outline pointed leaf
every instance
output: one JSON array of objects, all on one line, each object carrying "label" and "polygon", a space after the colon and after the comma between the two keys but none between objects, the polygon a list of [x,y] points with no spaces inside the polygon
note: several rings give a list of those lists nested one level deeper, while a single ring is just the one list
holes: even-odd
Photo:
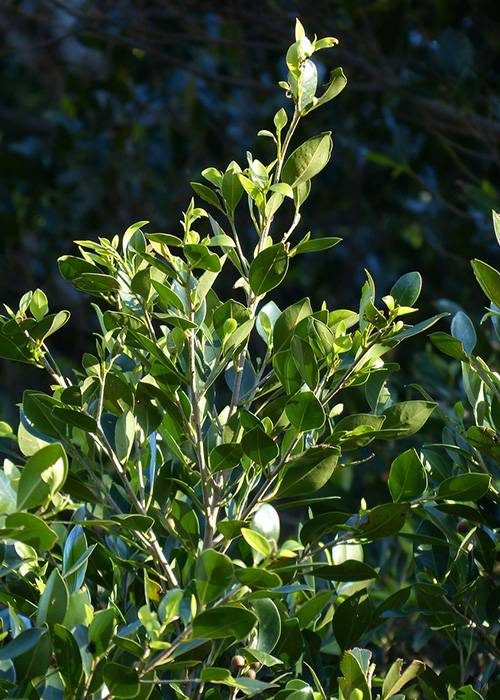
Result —
[{"label": "pointed leaf", "polygon": [[212,549],[206,549],[197,560],[195,570],[195,583],[199,601],[201,607],[215,599],[225,591],[232,581],[234,573],[234,567],[229,557]]},{"label": "pointed leaf", "polygon": [[321,171],[326,165],[330,159],[333,143],[331,137],[331,132],[323,132],[323,133],[310,139],[296,149],[289,157],[286,162],[282,172],[282,180],[293,188],[310,179]]},{"label": "pointed leaf", "polygon": [[312,447],[301,456],[291,461],[280,484],[276,497],[281,498],[307,494],[318,490],[328,482],[336,466],[340,452],[337,447]]},{"label": "pointed leaf", "polygon": [[249,282],[253,291],[257,296],[261,296],[279,285],[286,275],[288,268],[288,255],[283,243],[279,243],[265,249],[252,261],[249,271]]},{"label": "pointed leaf", "polygon": [[411,500],[421,495],[425,490],[427,483],[426,473],[422,463],[416,451],[413,447],[397,457],[392,463],[389,475],[388,486],[392,497],[395,502]]}]

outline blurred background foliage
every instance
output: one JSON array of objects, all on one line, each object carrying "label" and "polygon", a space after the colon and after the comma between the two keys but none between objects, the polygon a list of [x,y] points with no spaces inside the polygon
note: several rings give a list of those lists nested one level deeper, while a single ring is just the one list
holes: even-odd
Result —
[{"label": "blurred background foliage", "polygon": [[[491,208],[499,209],[500,139],[500,19],[497,0],[317,0],[262,0],[258,5],[240,0],[120,0],[0,0],[1,61],[0,80],[0,148],[1,300],[14,307],[25,290],[43,287],[54,311],[63,307],[72,310],[71,332],[61,336],[59,353],[71,357],[89,346],[93,322],[87,299],[78,297],[59,276],[55,259],[71,250],[73,240],[120,234],[134,221],[150,219],[150,230],[178,233],[180,216],[192,195],[189,185],[207,165],[223,168],[234,158],[244,167],[247,150],[266,161],[268,144],[255,134],[269,127],[285,96],[276,83],[287,76],[284,55],[293,35],[294,17],[299,17],[309,34],[337,36],[340,46],[322,55],[324,83],[331,68],[342,65],[349,81],[346,90],[325,109],[314,112],[304,120],[296,141],[332,128],[336,148],[330,165],[319,176],[304,210],[299,234],[343,236],[344,242],[329,253],[309,256],[291,266],[281,306],[307,295],[317,308],[323,300],[338,307],[356,306],[366,267],[370,270],[382,297],[400,274],[419,269],[425,282],[420,308],[452,311],[461,306],[480,316],[484,303],[468,262],[473,256],[496,263],[497,248],[491,223]],[[405,347],[405,356],[413,355],[412,379],[445,394],[456,378],[453,364],[422,351],[423,339]],[[3,417],[10,419],[23,387],[37,379],[16,374],[10,365],[2,383]],[[255,245],[251,230],[240,232],[248,247]]]}]

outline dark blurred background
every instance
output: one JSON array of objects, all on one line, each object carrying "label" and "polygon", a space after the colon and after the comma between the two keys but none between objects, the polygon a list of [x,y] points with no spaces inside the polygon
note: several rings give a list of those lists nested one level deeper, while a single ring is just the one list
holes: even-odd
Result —
[{"label": "dark blurred background", "polygon": [[[330,306],[355,307],[368,267],[382,297],[401,274],[416,269],[423,274],[424,290],[420,306],[426,316],[458,305],[480,314],[485,301],[473,278],[469,260],[476,256],[497,266],[500,259],[491,221],[491,208],[499,209],[500,141],[500,14],[497,0],[314,0],[213,1],[209,0],[0,0],[0,299],[14,308],[24,291],[43,287],[53,311],[68,307],[74,315],[56,350],[71,359],[92,348],[93,314],[88,299],[78,295],[58,275],[56,259],[72,249],[72,240],[120,235],[133,221],[151,220],[149,230],[178,233],[180,216],[192,195],[188,182],[200,179],[200,170],[212,165],[223,169],[234,158],[244,167],[247,149],[262,160],[271,159],[268,143],[256,133],[272,126],[272,116],[286,101],[277,81],[286,78],[285,51],[293,41],[294,19],[299,16],[309,36],[337,36],[339,47],[318,54],[325,83],[332,68],[342,66],[350,82],[340,96],[304,119],[295,141],[332,129],[335,143],[332,162],[313,182],[312,194],[304,207],[300,234],[343,236],[344,242],[329,252],[295,259],[278,302],[285,305],[308,294],[316,307],[325,299]],[[39,380],[5,362],[0,390],[1,416],[8,420],[23,388]],[[245,245],[254,249],[250,230]]]}]

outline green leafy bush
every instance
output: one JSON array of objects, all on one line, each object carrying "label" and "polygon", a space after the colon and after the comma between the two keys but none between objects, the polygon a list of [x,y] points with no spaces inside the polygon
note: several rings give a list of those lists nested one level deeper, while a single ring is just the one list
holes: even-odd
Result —
[{"label": "green leafy bush", "polygon": [[[339,238],[294,238],[313,177],[326,166],[332,151],[331,134],[321,133],[289,151],[299,119],[338,95],[347,82],[341,69],[333,70],[324,92],[317,98],[317,73],[311,55],[336,43],[332,38],[310,41],[297,21],[296,40],[287,53],[288,77],[281,85],[295,107],[290,118],[283,108],[275,115],[273,131],[260,132],[275,144],[276,157],[268,166],[250,155],[244,169],[232,161],[224,173],[209,167],[193,188],[225,224],[191,202],[181,220],[182,234],[145,232],[146,221],[130,226],[121,240],[78,241],[79,253],[59,259],[62,277],[101,302],[94,305],[100,327],[94,354],[86,353],[70,377],[59,369],[47,346],[47,338],[69,320],[69,312],[50,313],[43,291],[27,292],[16,310],[1,318],[0,355],[45,369],[52,379],[51,393],[25,391],[17,436],[3,423],[1,444],[9,452],[0,475],[1,600],[0,697],[35,698],[212,698],[261,697],[401,700],[419,682],[428,698],[467,700],[478,696],[464,671],[476,646],[497,658],[495,594],[482,618],[483,570],[495,578],[496,548],[473,502],[496,503],[497,492],[487,468],[481,472],[471,460],[450,466],[436,452],[408,449],[391,462],[386,502],[372,505],[368,492],[354,513],[329,494],[330,481],[344,469],[360,469],[357,452],[376,440],[394,441],[417,433],[438,404],[425,395],[397,402],[386,384],[398,365],[383,358],[404,340],[431,327],[440,315],[412,326],[402,319],[414,312],[422,283],[417,271],[401,276],[377,308],[374,282],[368,273],[357,310],[313,308],[306,297],[281,310],[267,295],[282,282],[296,255],[333,248]],[[416,657],[419,639],[392,651],[390,640],[410,615],[423,636],[420,647],[438,630],[462,653],[460,663],[444,676]],[[244,252],[238,235],[245,202],[255,235],[255,250]],[[447,526],[458,513],[476,524],[471,535]],[[219,299],[218,290],[223,277],[234,282],[235,298]],[[350,394],[363,395],[364,413],[347,411]],[[277,210],[290,217],[286,232],[278,227]],[[487,668],[482,688],[496,675],[496,662]]]}]

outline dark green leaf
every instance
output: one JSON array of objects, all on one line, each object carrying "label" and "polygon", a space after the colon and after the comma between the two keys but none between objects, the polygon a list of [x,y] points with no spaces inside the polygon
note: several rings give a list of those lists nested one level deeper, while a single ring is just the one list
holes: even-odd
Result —
[{"label": "dark green leaf", "polygon": [[370,601],[365,591],[359,591],[342,602],[340,606],[336,609],[333,620],[333,628],[336,639],[338,643],[343,650],[360,642],[363,637],[368,631],[372,617]]},{"label": "dark green leaf", "polygon": [[305,298],[295,303],[283,311],[276,320],[273,330],[273,343],[275,352],[286,348],[290,343],[293,335],[298,324],[304,319],[312,315],[312,307],[309,299]]},{"label": "dark green leaf", "polygon": [[370,566],[363,562],[350,559],[338,565],[327,565],[313,568],[310,572],[313,576],[338,582],[367,581],[378,577],[377,572]]},{"label": "dark green leaf", "polygon": [[344,526],[349,517],[349,513],[335,512],[323,513],[305,522],[300,532],[300,539],[303,544],[309,544],[322,538],[326,535],[332,534],[345,529]]},{"label": "dark green leaf", "polygon": [[263,569],[246,567],[244,568],[237,568],[235,572],[235,577],[239,582],[253,590],[264,589],[269,589],[276,588],[282,585],[282,581],[277,574]]},{"label": "dark green leaf", "polygon": [[115,614],[112,608],[108,608],[97,612],[89,626],[88,635],[89,643],[92,642],[94,648],[93,655],[98,658],[106,653],[115,629]]},{"label": "dark green leaf", "polygon": [[228,442],[215,447],[211,451],[209,455],[209,461],[210,469],[212,473],[222,470],[232,469],[240,463],[243,452],[241,445],[235,442]]},{"label": "dark green leaf", "polygon": [[382,538],[388,537],[400,531],[404,524],[406,516],[410,509],[409,503],[389,503],[379,505],[366,513],[364,522],[359,526],[363,536],[371,541]]},{"label": "dark green leaf", "polygon": [[312,391],[308,391],[298,393],[291,397],[288,401],[285,408],[286,415],[298,433],[318,429],[324,425],[326,418],[323,408],[320,402]]},{"label": "dark green leaf", "polygon": [[197,560],[195,570],[195,581],[199,602],[202,607],[207,603],[211,602],[224,592],[231,582],[234,574],[234,567],[229,557],[212,549],[205,549]]},{"label": "dark green leaf", "polygon": [[397,457],[392,463],[389,475],[388,486],[392,497],[395,502],[405,501],[409,501],[420,496],[425,490],[427,483],[426,473],[422,463],[415,449],[413,447]]},{"label": "dark green leaf", "polygon": [[448,499],[458,501],[476,501],[486,494],[489,488],[491,482],[491,478],[489,474],[470,473],[463,474],[448,478],[439,485],[437,495],[437,499]]},{"label": "dark green leaf", "polygon": [[76,639],[71,632],[60,624],[55,624],[54,629],[53,644],[59,672],[62,677],[66,691],[70,697],[77,698],[83,677],[83,670],[82,659]]},{"label": "dark green leaf", "polygon": [[275,460],[279,453],[279,446],[265,432],[260,426],[257,426],[244,434],[241,443],[243,450],[248,457],[261,466],[265,467],[269,465]]},{"label": "dark green leaf", "polygon": [[132,667],[112,662],[108,662],[104,668],[103,676],[110,693],[117,698],[123,699],[136,697],[140,689],[139,677],[136,669]]},{"label": "dark green leaf", "polygon": [[50,630],[53,630],[55,624],[58,623],[62,624],[68,607],[68,589],[58,569],[54,569],[48,579],[43,593],[39,602],[36,620],[37,627],[46,623]]},{"label": "dark green leaf", "polygon": [[256,624],[257,620],[255,614],[243,607],[226,605],[228,606],[219,606],[205,611],[197,615],[193,621],[193,639],[197,639],[205,637],[216,639],[231,637],[239,641],[245,638]]},{"label": "dark green leaf", "polygon": [[304,645],[302,636],[297,618],[293,618],[282,621],[281,634],[278,642],[273,651],[273,655],[280,658],[286,668],[291,668],[298,660],[302,654]]},{"label": "dark green leaf", "polygon": [[281,634],[282,624],[280,615],[276,604],[269,598],[262,598],[254,599],[251,604],[258,620],[257,636],[255,643],[255,648],[259,651],[269,653],[274,650]]},{"label": "dark green leaf", "polygon": [[5,644],[0,650],[0,661],[2,662],[6,660],[15,658],[28,651],[34,647],[46,630],[43,628],[30,628],[23,631],[11,641]]},{"label": "dark green leaf", "polygon": [[301,630],[308,627],[319,614],[327,603],[331,601],[334,592],[330,590],[326,590],[318,593],[301,605],[296,612],[296,616]]},{"label": "dark green leaf", "polygon": [[257,296],[261,296],[278,286],[282,281],[286,275],[288,268],[288,254],[283,243],[277,243],[260,252],[250,265],[249,274],[249,282],[253,291]]},{"label": "dark green leaf", "polygon": [[340,454],[338,448],[332,447],[312,447],[301,456],[290,461],[288,467],[280,484],[276,497],[282,498],[308,494],[318,490],[327,483],[335,468]]},{"label": "dark green leaf", "polygon": [[422,279],[420,273],[416,272],[409,272],[400,277],[393,286],[390,292],[391,295],[400,306],[412,307],[419,297],[422,286]]}]

